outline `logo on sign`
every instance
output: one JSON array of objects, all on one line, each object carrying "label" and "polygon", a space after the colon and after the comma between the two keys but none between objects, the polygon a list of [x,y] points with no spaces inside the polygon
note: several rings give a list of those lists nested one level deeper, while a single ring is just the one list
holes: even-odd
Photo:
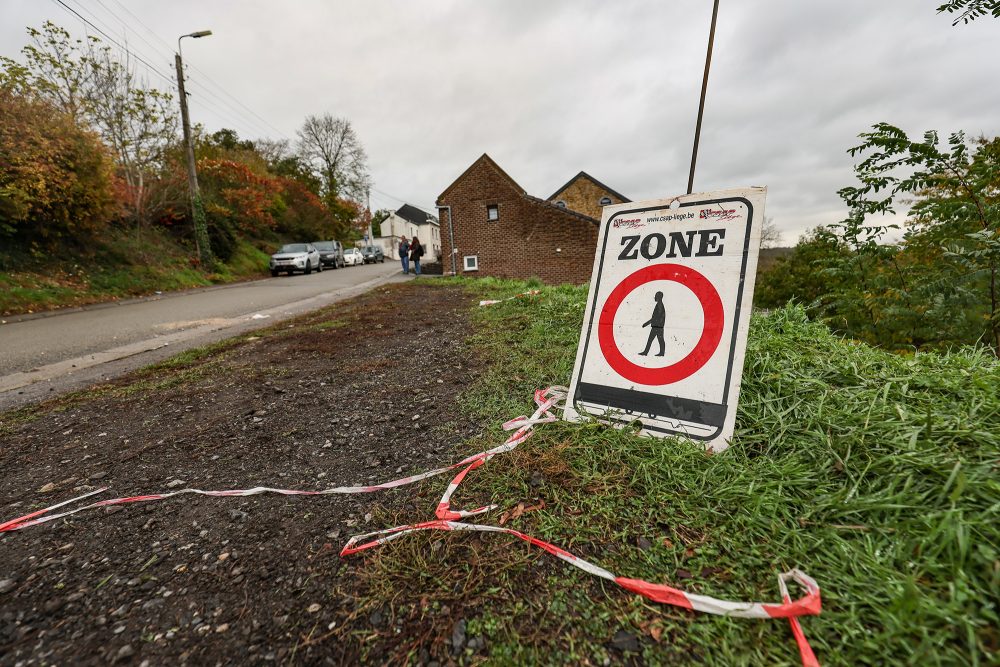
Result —
[{"label": "logo on sign", "polygon": [[737,218],[735,209],[726,210],[706,209],[702,209],[699,213],[699,219],[731,220]]}]

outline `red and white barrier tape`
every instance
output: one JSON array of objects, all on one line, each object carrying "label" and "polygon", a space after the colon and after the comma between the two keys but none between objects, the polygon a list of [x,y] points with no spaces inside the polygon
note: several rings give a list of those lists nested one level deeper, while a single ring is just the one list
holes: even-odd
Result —
[{"label": "red and white barrier tape", "polygon": [[488,306],[515,299],[533,296],[540,294],[540,290],[535,289],[525,292],[506,299],[498,300],[481,300],[479,303],[479,307]]},{"label": "red and white barrier tape", "polygon": [[[137,502],[161,500],[186,494],[195,494],[213,497],[249,496],[267,493],[307,496],[368,493],[403,486],[462,467],[447,487],[435,511],[437,519],[354,536],[342,548],[341,557],[378,546],[410,533],[428,530],[471,531],[508,534],[529,543],[590,574],[615,583],[623,588],[657,602],[711,614],[750,618],[788,618],[805,667],[818,667],[818,662],[809,645],[798,621],[798,616],[819,614],[821,610],[820,588],[813,579],[796,569],[778,575],[782,603],[735,602],[689,593],[661,584],[621,577],[549,543],[512,529],[488,525],[464,523],[453,520],[482,514],[498,507],[490,505],[472,510],[451,510],[451,497],[468,474],[498,454],[510,451],[529,438],[536,424],[554,422],[558,419],[552,411],[566,396],[567,390],[559,386],[534,392],[537,408],[531,416],[522,416],[504,423],[504,430],[515,431],[502,445],[468,457],[455,464],[376,485],[335,487],[317,491],[281,489],[266,487],[211,491],[189,488],[163,493],[116,498],[97,502],[55,514],[49,512],[107,490],[101,488],[0,524],[0,533],[14,531],[66,517],[88,509]],[[793,601],[787,590],[787,580],[793,580],[805,589],[806,595]],[[369,538],[377,539],[357,544]]]},{"label": "red and white barrier tape", "polygon": [[[534,425],[558,420],[550,410],[566,397],[566,388],[553,387],[536,393],[534,399],[538,407],[531,417],[522,416],[503,424],[505,430],[517,430],[502,446],[467,460],[469,464],[451,481],[437,507],[435,520],[376,531],[352,537],[342,549],[340,556],[351,555],[386,543],[408,534],[425,530],[470,531],[508,534],[529,543],[590,574],[613,582],[626,589],[657,602],[706,613],[744,618],[788,618],[805,667],[819,667],[819,663],[805,637],[797,617],[805,615],[818,615],[821,610],[820,588],[813,579],[798,569],[778,574],[778,579],[782,602],[778,604],[754,602],[734,602],[686,592],[669,586],[618,576],[557,546],[512,529],[488,525],[463,523],[451,520],[480,514],[497,507],[492,505],[469,511],[451,511],[450,499],[469,472],[483,465],[495,454],[511,450],[530,436]],[[788,592],[787,583],[790,579],[806,589],[805,596],[793,601]]]}]

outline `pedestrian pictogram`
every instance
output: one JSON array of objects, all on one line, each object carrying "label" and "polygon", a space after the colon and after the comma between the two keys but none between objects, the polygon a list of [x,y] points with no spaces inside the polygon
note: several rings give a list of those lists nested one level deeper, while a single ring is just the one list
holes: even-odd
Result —
[{"label": "pedestrian pictogram", "polygon": [[588,415],[618,425],[640,422],[644,433],[660,436],[682,435],[705,442],[713,450],[725,449],[733,429],[748,326],[766,188],[750,188],[605,207],[583,329],[572,380],[567,417],[574,420]]}]

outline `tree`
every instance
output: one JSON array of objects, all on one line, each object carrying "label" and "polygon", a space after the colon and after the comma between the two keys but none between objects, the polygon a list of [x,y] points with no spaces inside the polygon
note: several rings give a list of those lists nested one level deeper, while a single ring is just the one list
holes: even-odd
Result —
[{"label": "tree", "polygon": [[380,234],[380,226],[392,213],[392,211],[385,209],[377,209],[372,215],[371,224],[376,234]]},{"label": "tree", "polygon": [[370,184],[366,153],[350,121],[345,118],[335,118],[327,112],[321,116],[308,116],[298,134],[298,153],[320,178],[323,186],[322,194],[328,206],[334,206],[338,198],[348,198],[357,202],[364,200],[366,191]]},{"label": "tree", "polygon": [[[848,218],[838,225],[841,236],[855,252],[859,280],[864,281],[883,265],[896,284],[891,293],[896,299],[897,311],[927,313],[932,302],[952,307],[951,317],[957,317],[959,308],[972,309],[974,317],[986,326],[974,335],[988,340],[995,353],[1000,354],[1000,248],[1000,140],[979,140],[977,149],[971,154],[963,132],[950,134],[946,147],[940,147],[937,132],[925,132],[922,141],[913,141],[901,129],[881,122],[861,135],[862,143],[848,151],[852,156],[867,155],[854,168],[860,185],[843,188],[838,192],[850,209]],[[877,242],[892,225],[870,223],[870,217],[895,213],[895,201],[903,195],[918,198],[911,211],[910,231],[904,241],[903,253],[891,252]],[[933,263],[919,262],[921,247],[926,258],[928,248],[940,248]],[[988,303],[985,309],[977,304]]]},{"label": "tree", "polygon": [[773,222],[773,218],[765,217],[762,227],[761,234],[761,249],[776,248],[781,241],[781,232]]},{"label": "tree", "polygon": [[778,308],[793,300],[815,308],[824,306],[824,300],[842,291],[830,269],[849,252],[846,247],[829,228],[818,227],[805,233],[788,256],[778,258],[770,269],[761,273],[757,281],[754,296],[755,305],[766,308]]},{"label": "tree", "polygon": [[113,151],[123,185],[127,216],[141,224],[148,222],[169,199],[154,191],[166,166],[166,149],[177,137],[177,120],[171,95],[153,88],[138,76],[128,57],[122,62],[97,38],[75,39],[64,29],[46,21],[40,30],[28,28],[32,43],[22,49],[23,63],[0,57],[0,80],[21,93],[43,99],[65,112],[73,121],[95,129]]},{"label": "tree", "polygon": [[953,26],[959,23],[967,24],[980,17],[985,16],[988,12],[995,18],[1000,18],[1000,1],[996,0],[948,0],[950,1],[936,8],[938,13],[946,12],[950,14],[958,13],[952,24]]},{"label": "tree", "polygon": [[86,239],[103,227],[114,212],[113,162],[96,135],[78,126],[71,117],[46,100],[22,96],[10,87],[0,86],[0,185],[0,237],[11,237],[30,243]]},{"label": "tree", "polygon": [[88,92],[90,85],[91,70],[85,66],[91,47],[99,42],[98,38],[88,36],[86,41],[72,38],[69,32],[47,20],[40,29],[26,28],[32,42],[21,50],[27,64],[22,64],[9,58],[0,56],[0,82],[22,95],[39,96],[67,114],[75,122],[84,122]]},{"label": "tree", "polygon": [[178,126],[172,96],[151,87],[143,80],[139,79],[128,60],[122,63],[113,57],[109,48],[98,48],[94,42],[85,63],[91,72],[85,105],[88,115],[102,136],[115,153],[121,176],[127,185],[127,199],[131,219],[140,224],[148,223],[155,212],[152,207],[154,190],[166,163],[166,150],[176,138]]}]

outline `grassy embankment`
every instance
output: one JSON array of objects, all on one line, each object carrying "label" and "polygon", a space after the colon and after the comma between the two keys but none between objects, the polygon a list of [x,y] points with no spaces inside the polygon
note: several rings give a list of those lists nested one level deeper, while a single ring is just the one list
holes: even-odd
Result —
[{"label": "grassy embankment", "polygon": [[[735,441],[728,451],[712,457],[688,442],[644,438],[591,423],[542,425],[528,442],[471,473],[453,500],[454,507],[469,508],[497,501],[502,509],[478,519],[491,524],[517,504],[545,505],[506,524],[565,548],[617,573],[731,600],[777,601],[776,573],[797,565],[821,583],[823,615],[802,620],[805,631],[823,664],[997,665],[999,640],[1000,526],[1000,362],[976,351],[898,356],[836,337],[792,308],[753,318]],[[632,656],[651,664],[702,663],[725,665],[796,664],[799,658],[786,621],[754,621],[700,615],[653,603],[604,583],[509,537],[460,534],[414,534],[368,553],[365,568],[369,605],[391,604],[394,613],[444,609],[467,619],[466,634],[485,637],[491,660],[499,664],[600,664]],[[490,362],[490,371],[460,396],[466,409],[493,427],[478,441],[460,445],[465,454],[501,442],[500,422],[529,411],[534,388],[569,382],[586,294],[584,288],[545,288],[540,298],[515,300],[477,310],[475,342]],[[524,283],[484,280],[468,284],[481,298],[502,298],[527,289]],[[444,482],[432,481],[421,491],[421,508],[443,490]],[[633,653],[628,636],[640,639]]]},{"label": "grassy embankment", "polygon": [[103,240],[83,250],[68,246],[63,250],[31,253],[0,249],[0,315],[27,313],[151,294],[158,291],[178,290],[265,276],[268,255],[256,245],[242,239],[233,257],[225,264],[220,263],[215,271],[203,271],[191,265],[193,251],[178,244],[164,231],[150,228],[137,236],[134,231],[114,230]]}]

